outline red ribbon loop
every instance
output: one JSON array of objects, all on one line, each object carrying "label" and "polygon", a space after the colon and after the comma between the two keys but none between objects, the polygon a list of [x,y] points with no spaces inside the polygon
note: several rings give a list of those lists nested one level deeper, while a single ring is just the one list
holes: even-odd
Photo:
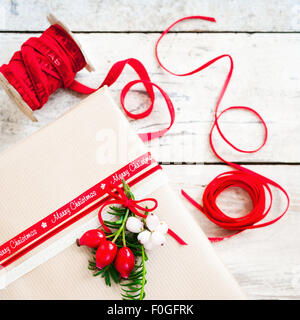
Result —
[{"label": "red ribbon loop", "polygon": [[[130,58],[125,60],[117,62],[112,66],[102,84],[97,89],[93,89],[86,86],[80,83],[75,80],[69,88],[79,93],[88,94],[92,93],[96,91],[105,85],[109,86],[113,84],[118,78],[127,64],[133,68],[138,75],[140,79],[138,80],[131,81],[125,85],[121,92],[120,99],[121,105],[123,109],[127,116],[131,118],[136,120],[144,118],[148,116],[152,113],[154,105],[155,99],[155,95],[153,87],[157,88],[163,97],[166,103],[170,116],[170,123],[168,127],[164,129],[153,132],[143,133],[139,134],[140,138],[145,142],[149,141],[153,139],[158,138],[164,135],[172,126],[175,120],[175,112],[173,104],[171,100],[164,90],[157,85],[151,81],[147,71],[142,63],[138,59]],[[137,85],[135,84],[142,83],[144,86],[149,97],[151,101],[150,106],[144,111],[140,113],[136,114],[132,113],[126,108],[125,103],[125,99],[132,86]]]},{"label": "red ribbon loop", "polygon": [[[142,218],[146,218],[148,216],[138,211],[140,210],[146,212],[152,212],[157,209],[158,203],[156,199],[152,198],[148,198],[137,200],[129,199],[126,195],[123,189],[117,186],[108,185],[106,190],[112,199],[113,200],[107,200],[100,208],[98,214],[98,218],[100,223],[103,228],[107,233],[111,233],[111,231],[104,223],[102,216],[103,209],[108,206],[116,204],[116,205],[120,205],[128,209],[136,215]],[[173,231],[170,229],[168,229],[168,234],[172,236],[180,245],[187,245],[187,243],[182,239]],[[146,203],[152,202],[153,206],[148,207],[144,207],[138,204],[143,202],[148,202]],[[116,188],[116,192],[112,190]]]},{"label": "red ribbon loop", "polygon": [[[155,53],[159,65],[167,72],[175,76],[188,76],[197,73],[223,58],[228,58],[230,63],[230,68],[218,98],[215,109],[214,120],[209,137],[210,145],[216,157],[238,171],[226,172],[218,176],[210,182],[206,188],[202,198],[203,206],[199,204],[184,191],[182,189],[182,195],[198,209],[205,214],[207,218],[219,226],[225,229],[238,231],[234,235],[244,230],[263,227],[271,224],[279,220],[288,210],[290,201],[287,193],[279,184],[268,178],[253,171],[234,163],[227,161],[218,154],[214,146],[212,135],[215,128],[222,139],[231,147],[238,152],[247,153],[254,153],[261,149],[266,143],[268,135],[267,127],[265,122],[258,112],[253,109],[246,106],[232,106],[225,109],[219,113],[218,110],[229,83],[231,79],[234,67],[232,57],[227,54],[221,55],[205,63],[199,67],[189,72],[181,74],[173,72],[166,68],[162,63],[158,55],[158,45],[163,37],[168,33],[170,29],[181,21],[193,19],[199,19],[212,22],[216,22],[214,18],[199,16],[188,16],[176,21],[163,32],[156,42]],[[226,112],[230,110],[238,110],[236,109],[245,110],[251,112],[258,117],[264,128],[264,138],[262,144],[257,148],[253,150],[244,150],[237,147],[225,137],[219,125],[218,119]],[[245,190],[249,195],[253,204],[253,210],[244,217],[237,218],[233,218],[222,212],[216,204],[216,200],[219,194],[229,187],[239,187]],[[286,198],[287,202],[286,207],[282,213],[274,219],[263,223],[258,223],[266,217],[272,206],[273,195],[269,185],[271,185],[282,191]],[[231,236],[225,237],[214,237],[208,238],[213,242],[222,240]],[[267,205],[266,196],[266,190],[270,200],[269,205]]]},{"label": "red ribbon loop", "polygon": [[[110,200],[106,202],[100,207],[98,215],[99,221],[101,225],[104,229],[105,231],[110,233],[111,231],[107,226],[106,227],[102,218],[102,213],[103,209],[109,205],[115,204],[120,205],[126,208],[127,208],[136,215],[143,218],[145,218],[148,216],[138,211],[141,210],[147,212],[152,212],[157,208],[158,204],[156,199],[152,198],[148,198],[140,200],[136,201],[138,200],[129,199],[126,195],[123,189],[117,186],[114,186],[111,185],[107,186],[107,192],[113,200]],[[154,206],[148,207],[144,207],[138,204],[140,203],[148,201],[146,202],[152,202]],[[116,189],[116,192],[113,191],[113,189]]]},{"label": "red ribbon loop", "polygon": [[[120,97],[122,107],[127,116],[133,119],[141,119],[150,115],[153,110],[155,99],[154,87],[158,89],[162,95],[166,103],[171,119],[170,124],[167,128],[153,132],[138,134],[143,141],[148,141],[162,136],[170,129],[174,122],[175,118],[175,113],[173,105],[166,93],[158,86],[151,82],[148,72],[142,63],[138,59],[131,58],[116,62],[111,68],[101,85],[95,89],[84,85],[75,80],[75,76],[80,70],[86,66],[86,61],[78,45],[66,31],[58,25],[52,25],[38,38],[34,37],[29,39],[22,45],[21,50],[15,53],[9,63],[0,67],[0,71],[11,85],[16,89],[26,103],[33,111],[42,108],[52,94],[59,88],[68,88],[82,94],[89,94],[93,93],[105,85],[110,86],[115,83],[127,65],[131,67],[137,73],[139,80],[129,82],[123,89]],[[151,101],[150,106],[144,111],[138,114],[134,114],[127,109],[124,101],[127,94],[131,87],[138,83],[142,83]]]}]

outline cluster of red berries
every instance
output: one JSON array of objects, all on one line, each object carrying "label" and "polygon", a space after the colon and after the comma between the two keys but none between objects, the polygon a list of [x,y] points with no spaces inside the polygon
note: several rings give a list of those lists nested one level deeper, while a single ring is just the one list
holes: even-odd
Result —
[{"label": "cluster of red berries", "polygon": [[95,257],[96,261],[96,268],[102,269],[107,266],[114,262],[116,270],[120,273],[121,277],[127,279],[134,268],[135,264],[135,258],[132,252],[129,248],[125,246],[119,249],[117,248],[116,244],[112,241],[107,240],[104,232],[98,229],[93,229],[84,233],[81,238],[77,240],[78,247],[82,245],[92,248],[97,249]]}]

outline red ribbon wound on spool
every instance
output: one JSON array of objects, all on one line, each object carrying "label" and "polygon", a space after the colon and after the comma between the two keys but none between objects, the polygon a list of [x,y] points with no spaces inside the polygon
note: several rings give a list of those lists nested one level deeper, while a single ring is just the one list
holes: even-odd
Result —
[{"label": "red ribbon wound on spool", "polygon": [[[214,18],[201,16],[189,16],[176,21],[163,32],[156,43],[155,52],[158,63],[164,70],[173,75],[182,77],[194,74],[208,67],[219,60],[229,58],[230,68],[216,104],[214,119],[209,138],[211,147],[214,153],[219,159],[237,170],[226,172],[216,177],[207,187],[203,195],[203,206],[199,204],[182,190],[182,194],[196,207],[200,210],[213,222],[224,229],[238,231],[234,235],[244,230],[263,227],[272,224],[281,218],[287,211],[289,207],[289,197],[286,191],[277,183],[266,177],[237,164],[225,160],[217,152],[213,144],[212,135],[215,128],[224,141],[235,150],[244,153],[254,153],[261,149],[267,141],[267,126],[263,119],[254,109],[244,106],[233,106],[225,109],[219,113],[218,110],[231,78],[233,70],[233,58],[227,54],[221,55],[209,61],[192,71],[181,74],[175,73],[167,69],[161,62],[158,55],[158,44],[171,28],[181,21],[193,19],[199,19],[212,22],[216,22]],[[155,97],[153,87],[157,88],[165,100],[171,119],[168,127],[158,131],[140,134],[141,140],[146,141],[160,137],[170,129],[175,119],[175,112],[172,102],[166,93],[158,86],[152,82],[145,68],[141,62],[132,58],[120,61],[114,64],[101,85],[96,89],[89,88],[75,80],[76,73],[85,67],[86,61],[79,47],[66,31],[57,25],[52,25],[38,38],[31,38],[22,45],[21,50],[15,53],[8,65],[1,66],[0,70],[7,80],[19,93],[23,99],[32,110],[42,108],[51,94],[61,87],[70,89],[83,94],[89,94],[94,92],[105,85],[110,86],[117,80],[126,65],[131,66],[139,76],[139,80],[130,81],[123,89],[121,93],[121,105],[127,115],[134,119],[141,119],[150,115],[154,107]],[[264,126],[265,134],[263,142],[256,150],[244,150],[233,145],[225,136],[220,128],[218,120],[225,112],[236,109],[245,110],[253,113]],[[253,203],[253,210],[244,217],[232,218],[220,210],[216,203],[217,196],[229,187],[240,187],[248,193]],[[150,106],[143,112],[136,114],[129,112],[125,106],[125,98],[130,88],[139,83],[143,84],[151,100]],[[270,186],[276,187],[283,192],[287,200],[286,209],[276,218],[266,222],[261,222],[268,214],[272,206],[272,193]],[[232,236],[224,237],[210,237],[210,241],[219,241]],[[266,190],[269,195],[269,205],[267,205]]]},{"label": "red ribbon wound on spool", "polygon": [[[111,68],[101,85],[95,89],[86,86],[75,80],[76,74],[87,65],[86,61],[79,47],[69,34],[57,24],[51,26],[39,37],[33,37],[29,39],[22,45],[21,50],[15,53],[11,59],[8,65],[5,64],[0,67],[0,71],[8,81],[18,92],[26,103],[33,111],[42,108],[52,94],[59,88],[67,88],[82,94],[91,94],[106,85],[111,86],[119,77],[126,65],[128,65],[133,68],[139,77],[139,80],[135,80],[128,83],[123,89],[121,93],[121,105],[128,117],[135,119],[141,119],[150,115],[153,110],[155,99],[155,95],[153,87],[157,88],[165,100],[170,116],[170,123],[166,128],[157,131],[138,134],[143,141],[148,141],[162,136],[170,129],[174,122],[175,118],[175,113],[173,105],[167,94],[158,86],[151,81],[147,71],[143,65],[139,60],[132,58],[116,62]],[[125,106],[125,98],[130,88],[139,83],[143,84],[151,100],[150,106],[144,111],[138,114],[131,113]]]}]

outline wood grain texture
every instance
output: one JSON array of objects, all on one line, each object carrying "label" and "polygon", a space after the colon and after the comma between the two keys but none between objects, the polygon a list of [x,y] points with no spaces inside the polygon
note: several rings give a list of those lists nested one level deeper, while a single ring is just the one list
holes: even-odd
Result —
[{"label": "wood grain texture", "polygon": [[248,1],[240,0],[225,1],[221,0],[182,0],[121,0],[117,1],[105,0],[63,0],[2,0],[0,4],[0,30],[10,30],[14,31],[25,30],[29,31],[44,30],[47,25],[45,17],[50,11],[56,14],[64,21],[69,24],[72,30],[83,31],[162,31],[173,21],[187,15],[197,15],[212,16],[216,18],[217,24],[201,22],[187,22],[178,27],[177,30],[208,31],[236,31],[251,32],[260,31],[277,32],[283,31],[292,32],[300,30],[300,4],[298,0],[269,0],[265,1],[257,0]]},{"label": "wood grain texture", "polygon": [[[179,34],[170,34],[162,43],[160,50],[163,61],[168,56],[168,67],[181,71],[189,70],[224,52],[232,54],[235,62],[234,76],[221,106],[226,107],[232,105],[249,105],[260,113],[266,121],[269,129],[269,140],[265,148],[255,154],[239,154],[228,148],[216,136],[216,146],[227,160],[253,162],[300,162],[300,138],[299,134],[300,102],[300,67],[299,58],[300,34],[274,34],[270,36],[266,34]],[[157,160],[165,162],[171,161],[180,162],[217,162],[208,145],[208,136],[212,121],[216,101],[229,67],[228,61],[220,61],[209,69],[190,77],[183,78],[171,76],[159,68],[153,53],[154,44],[157,38],[157,34],[78,34],[79,39],[96,68],[96,72],[90,73],[84,70],[79,73],[77,79],[86,84],[96,87],[101,83],[113,62],[130,57],[139,58],[149,71],[153,81],[157,83],[170,95],[176,110],[176,122],[172,129],[163,139],[153,141],[149,147]],[[51,96],[50,100],[42,110],[35,113],[40,122],[33,123],[18,112],[4,91],[0,88],[0,149],[4,150],[8,146],[54,120],[84,96],[61,90]],[[241,147],[252,148],[257,147],[263,139],[263,131],[256,118],[247,112],[233,112],[223,115],[222,124],[225,134]],[[169,118],[163,99],[158,95],[154,111],[150,118],[133,122],[134,127],[141,131],[156,130],[167,125]],[[11,56],[30,35],[26,34],[0,34],[0,47],[6,47],[0,54],[1,63],[8,61]],[[143,91],[136,87],[136,93],[130,93],[126,102],[130,110],[140,112],[148,102]],[[116,101],[119,101],[120,90],[128,80],[137,78],[128,67],[117,83],[111,87]],[[184,62],[178,67],[178,60]]]},{"label": "wood grain texture", "polygon": [[[300,194],[299,189],[300,173],[299,166],[280,165],[276,166],[264,165],[254,165],[246,167],[277,181],[286,188],[291,198],[291,207],[287,214],[279,221],[271,226],[262,229],[248,230],[233,238],[212,245],[230,271],[235,277],[250,299],[300,299],[300,256],[299,251],[300,241],[299,237],[300,215]],[[174,189],[179,196],[181,188],[201,203],[201,198],[205,187],[216,175],[229,170],[228,166],[218,165],[202,165],[180,166],[168,165],[164,168]],[[251,203],[247,195],[239,189],[230,189],[219,197],[218,205],[231,216],[240,216],[248,212],[251,208]],[[220,236],[229,234],[229,232],[221,229],[212,223],[200,212],[191,205],[182,197],[184,203],[198,225],[199,224],[208,236]],[[270,213],[270,218],[278,216],[285,205],[285,199],[278,190],[274,189],[274,206]]]},{"label": "wood grain texture", "polygon": [[[78,80],[95,87],[101,82],[112,64],[119,60],[131,57],[139,58],[149,71],[151,78],[168,92],[176,108],[176,124],[166,136],[149,144],[149,149],[159,161],[173,165],[163,165],[174,190],[180,196],[181,187],[199,201],[206,185],[218,174],[228,170],[227,166],[218,164],[208,145],[208,135],[212,122],[215,103],[229,67],[228,62],[222,61],[202,73],[186,78],[178,78],[168,75],[159,68],[154,57],[154,45],[160,31],[182,16],[199,14],[216,17],[218,24],[198,21],[185,22],[174,29],[178,33],[173,33],[163,40],[160,51],[163,62],[168,58],[168,67],[180,72],[187,71],[222,53],[231,53],[235,63],[233,80],[221,106],[248,105],[261,113],[269,128],[269,140],[267,146],[258,153],[252,155],[238,154],[227,148],[220,140],[216,138],[216,146],[227,160],[252,163],[248,167],[281,183],[289,192],[291,199],[291,208],[282,220],[268,228],[246,231],[237,237],[212,245],[249,297],[255,299],[300,299],[300,256],[299,252],[300,204],[300,165],[288,165],[288,163],[300,163],[300,138],[299,134],[300,102],[300,33],[300,2],[296,0],[255,0],[251,1],[235,0],[189,0],[183,1],[161,0],[146,1],[142,0],[86,0],[50,0],[1,0],[0,8],[0,64],[5,63],[27,38],[34,34],[26,33],[46,30],[47,26],[46,15],[51,11],[68,24],[72,30],[79,32],[78,37],[96,68],[96,72],[91,74],[84,70],[77,75]],[[34,123],[23,116],[0,87],[0,152],[5,150],[21,139],[30,135],[54,120],[84,97],[61,89],[52,96],[42,111],[35,112],[40,122]],[[223,116],[222,127],[227,135],[240,146],[255,147],[262,141],[263,133],[255,117],[248,113],[234,112]],[[219,205],[231,215],[240,216],[251,210],[251,203],[247,195],[239,189],[231,189],[219,197]],[[155,130],[167,124],[169,119],[161,98],[157,95],[157,102],[151,118],[131,123],[139,131]],[[199,211],[183,200],[195,222],[201,226],[207,235],[224,235],[228,233],[209,222]],[[140,112],[148,101],[141,87],[136,87],[126,100],[131,111]],[[119,101],[120,91],[127,81],[137,78],[129,68],[111,89],[115,100]],[[286,202],[275,189],[274,208],[271,213],[271,217],[278,215]],[[207,163],[194,165],[174,165],[174,162]]]}]

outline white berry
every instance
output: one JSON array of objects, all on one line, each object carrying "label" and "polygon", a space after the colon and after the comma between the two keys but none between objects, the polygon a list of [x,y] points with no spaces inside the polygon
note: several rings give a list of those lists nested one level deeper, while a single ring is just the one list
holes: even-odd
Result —
[{"label": "white berry", "polygon": [[161,220],[159,224],[155,229],[155,231],[157,231],[161,233],[162,234],[166,234],[168,231],[168,224],[167,226],[166,222],[162,221]]},{"label": "white berry", "polygon": [[151,213],[147,216],[146,220],[146,224],[148,228],[150,231],[154,231],[159,224],[159,220],[158,216],[155,215]]},{"label": "white berry", "polygon": [[150,237],[149,241],[148,241],[144,244],[144,248],[147,250],[152,250],[156,248],[154,247],[158,247],[152,242],[152,237]]},{"label": "white berry", "polygon": [[161,246],[165,244],[166,240],[165,236],[161,233],[157,231],[154,231],[151,236],[151,241],[153,244],[153,245],[157,246]]},{"label": "white berry", "polygon": [[139,232],[143,231],[144,227],[142,221],[135,217],[129,217],[126,223],[126,229],[131,232],[135,233],[139,233]]},{"label": "white berry", "polygon": [[151,234],[148,230],[144,230],[146,231],[142,231],[141,234],[140,232],[137,238],[140,243],[143,244],[147,243],[150,240]]}]

